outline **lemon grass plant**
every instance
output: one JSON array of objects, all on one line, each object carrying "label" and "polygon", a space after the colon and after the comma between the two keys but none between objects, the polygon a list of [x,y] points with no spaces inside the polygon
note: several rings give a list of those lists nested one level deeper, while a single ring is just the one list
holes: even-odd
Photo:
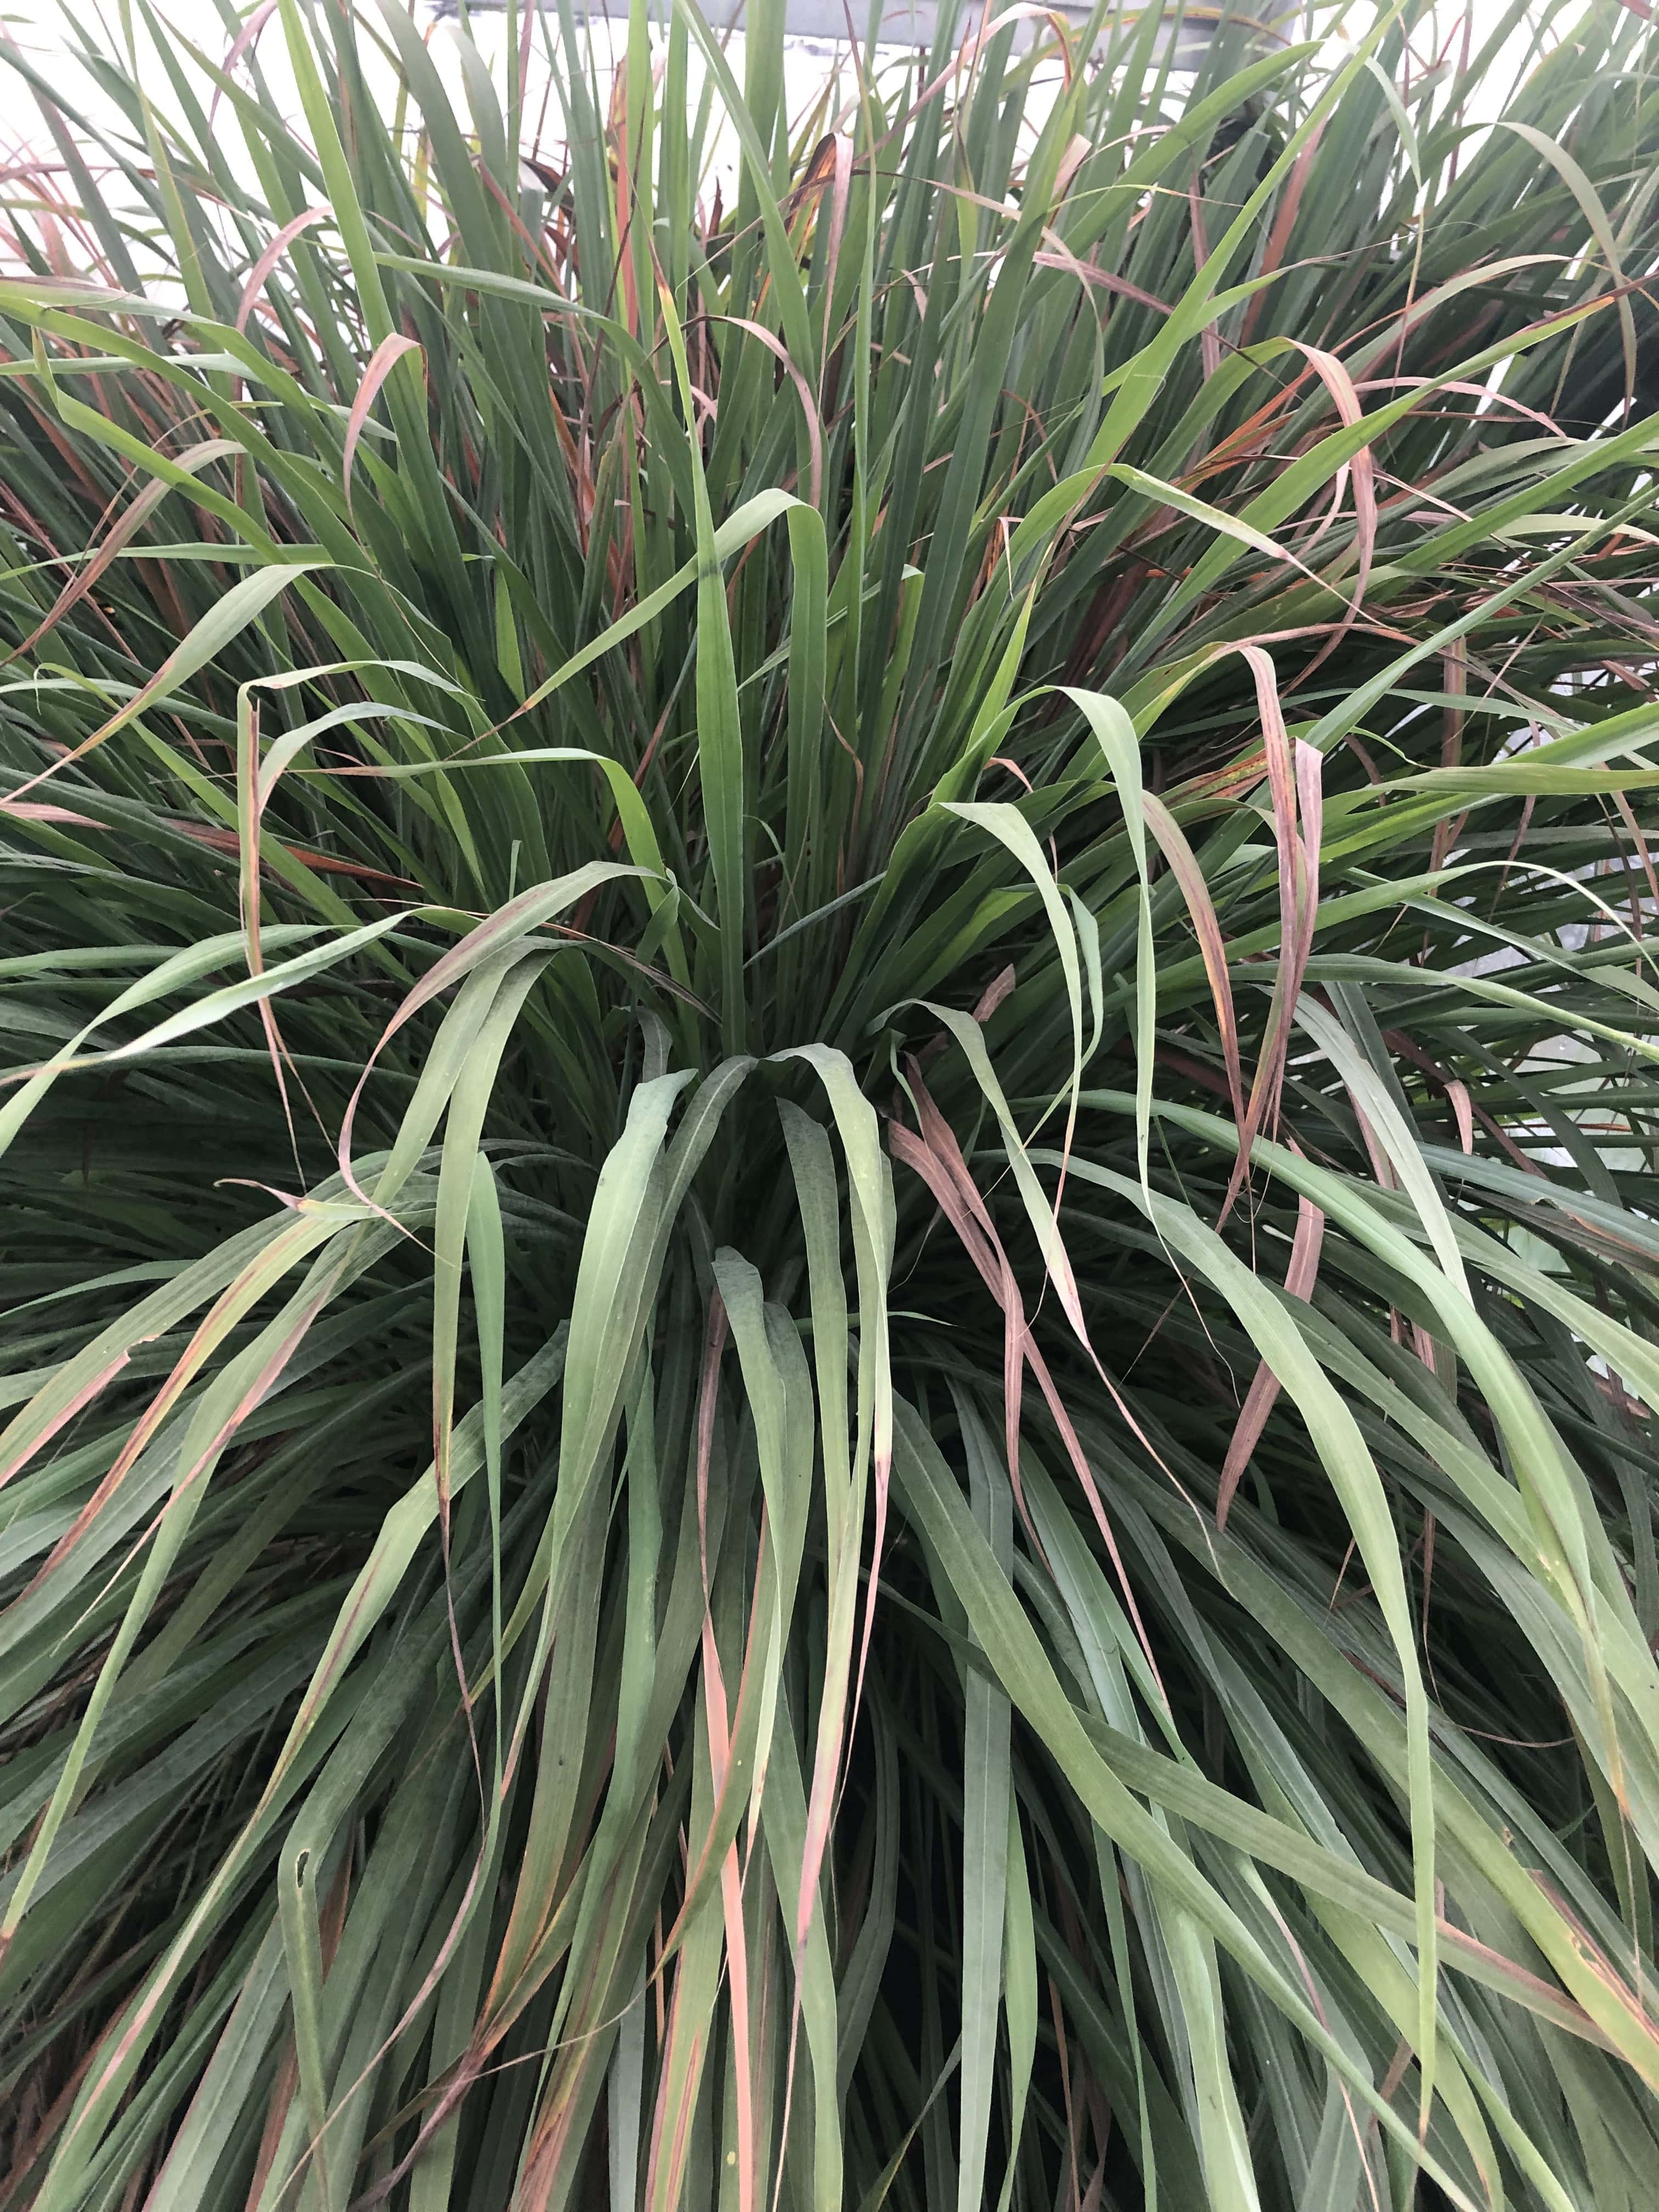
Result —
[{"label": "lemon grass plant", "polygon": [[0,46],[18,146],[0,186],[0,2205],[50,2212],[1642,2212],[1659,2189],[1659,1672],[1656,683],[1659,48],[1636,0],[1453,20],[1412,1],[1291,44],[1224,27],[1195,79],[1169,74],[1155,15],[943,15],[930,53],[857,47],[802,112],[775,0],[751,0],[739,51],[683,1],[630,17],[612,70],[567,10],[437,27],[384,0],[272,0],[204,33],[134,0],[49,70],[20,27]]}]

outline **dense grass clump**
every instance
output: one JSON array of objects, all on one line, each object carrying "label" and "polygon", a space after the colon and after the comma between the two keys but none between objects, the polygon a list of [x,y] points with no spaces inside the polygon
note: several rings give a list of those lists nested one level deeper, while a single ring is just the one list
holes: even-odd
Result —
[{"label": "dense grass clump", "polygon": [[1154,23],[1098,15],[1080,37],[1019,9],[902,67],[872,51],[792,118],[775,0],[751,0],[742,79],[688,0],[656,29],[641,3],[603,87],[585,30],[553,12],[434,31],[384,0],[275,0],[203,50],[134,0],[118,46],[85,33],[85,106],[3,44],[29,148],[0,186],[0,942],[5,1419],[0,1449],[0,2205],[55,2212],[505,2212],[507,2207],[1218,2212],[1641,2212],[1659,2189],[1659,1783],[1656,879],[1659,121],[1647,9],[1553,8],[1511,91],[1478,40],[1408,0],[1330,50],[1222,33],[1196,82],[1162,69]]}]

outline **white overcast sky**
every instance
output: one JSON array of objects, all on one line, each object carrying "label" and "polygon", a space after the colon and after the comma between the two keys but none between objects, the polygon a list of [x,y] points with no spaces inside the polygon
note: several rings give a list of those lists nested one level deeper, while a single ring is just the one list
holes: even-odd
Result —
[{"label": "white overcast sky", "polygon": [[[0,21],[64,97],[101,118],[110,114],[78,67],[70,64],[64,27],[70,9],[59,0],[0,0]],[[0,155],[9,161],[50,150],[31,100],[8,71],[0,69]],[[207,52],[222,55],[228,42],[213,0],[156,0],[157,13]],[[792,116],[808,109],[835,64],[829,48],[793,41],[787,59],[787,87]],[[74,20],[83,26],[104,26],[100,39],[111,51],[120,52],[119,7],[112,0],[70,0]],[[1331,0],[1316,0],[1316,21],[1322,30],[1336,23],[1333,60],[1346,45],[1341,22],[1357,29],[1375,21],[1371,4],[1334,6]],[[278,95],[286,99],[293,91],[283,59],[282,24],[273,20],[261,33],[258,50],[262,65]],[[1422,30],[1414,42],[1425,59],[1434,46],[1453,36],[1466,7],[1459,0],[1446,0],[1433,29]],[[502,17],[483,15],[474,18],[476,32],[485,52],[499,58],[503,27]],[[1477,37],[1499,18],[1503,0],[1466,0]],[[164,112],[171,105],[171,88],[151,56],[143,74]],[[432,30],[430,45],[441,68],[453,36],[448,26],[438,23]],[[443,70],[465,112],[459,70]],[[610,25],[595,27],[601,52],[609,45]],[[733,40],[732,63],[741,82],[740,39]],[[866,0],[852,0],[854,18],[858,21]],[[1516,42],[1514,58],[1518,64],[1525,47],[1525,40]],[[242,15],[254,12],[250,0]]]}]

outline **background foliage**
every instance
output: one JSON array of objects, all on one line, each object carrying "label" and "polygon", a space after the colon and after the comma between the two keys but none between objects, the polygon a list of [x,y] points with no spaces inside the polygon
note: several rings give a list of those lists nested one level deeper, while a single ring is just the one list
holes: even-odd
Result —
[{"label": "background foliage", "polygon": [[84,34],[96,115],[6,46],[42,157],[8,173],[0,373],[5,1431],[0,1441],[0,1959],[8,2207],[1643,2207],[1659,2155],[1651,1864],[1659,1852],[1654,1126],[1654,386],[1659,133],[1645,8],[1553,9],[1495,128],[1491,42],[1406,5],[1341,65],[1224,35],[1196,85],[1162,77],[1151,25],[1097,19],[1042,92],[1022,9],[905,69],[854,70],[809,117],[785,113],[781,11],[754,0],[740,85],[690,3],[654,35],[638,6],[608,92],[569,17],[509,15],[495,64],[387,5],[275,0],[204,50],[132,0],[118,40]]}]

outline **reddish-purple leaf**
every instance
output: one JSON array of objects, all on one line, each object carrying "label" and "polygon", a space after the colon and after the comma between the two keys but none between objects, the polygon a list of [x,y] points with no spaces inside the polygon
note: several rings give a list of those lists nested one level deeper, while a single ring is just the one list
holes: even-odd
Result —
[{"label": "reddish-purple leaf", "polygon": [[316,222],[330,218],[330,210],[321,207],[307,208],[282,228],[261,253],[250,273],[241,296],[234,326],[239,332],[245,331],[255,303],[276,266],[295,239]]},{"label": "reddish-purple leaf", "polygon": [[[1280,1389],[1279,1381],[1264,1360],[1259,1364],[1231,1441],[1218,1491],[1216,1516],[1218,1529],[1224,1528],[1233,1496],[1258,1443]],[[1305,1302],[1309,1299],[1316,1282],[1325,1223],[1324,1212],[1304,1195],[1298,1200],[1298,1218],[1285,1284],[1285,1293]]]},{"label": "reddish-purple leaf", "polygon": [[394,331],[381,341],[368,362],[349,412],[343,461],[343,480],[349,512],[352,502],[351,479],[356,451],[374,399],[397,362],[407,354],[422,351],[416,341]]}]

